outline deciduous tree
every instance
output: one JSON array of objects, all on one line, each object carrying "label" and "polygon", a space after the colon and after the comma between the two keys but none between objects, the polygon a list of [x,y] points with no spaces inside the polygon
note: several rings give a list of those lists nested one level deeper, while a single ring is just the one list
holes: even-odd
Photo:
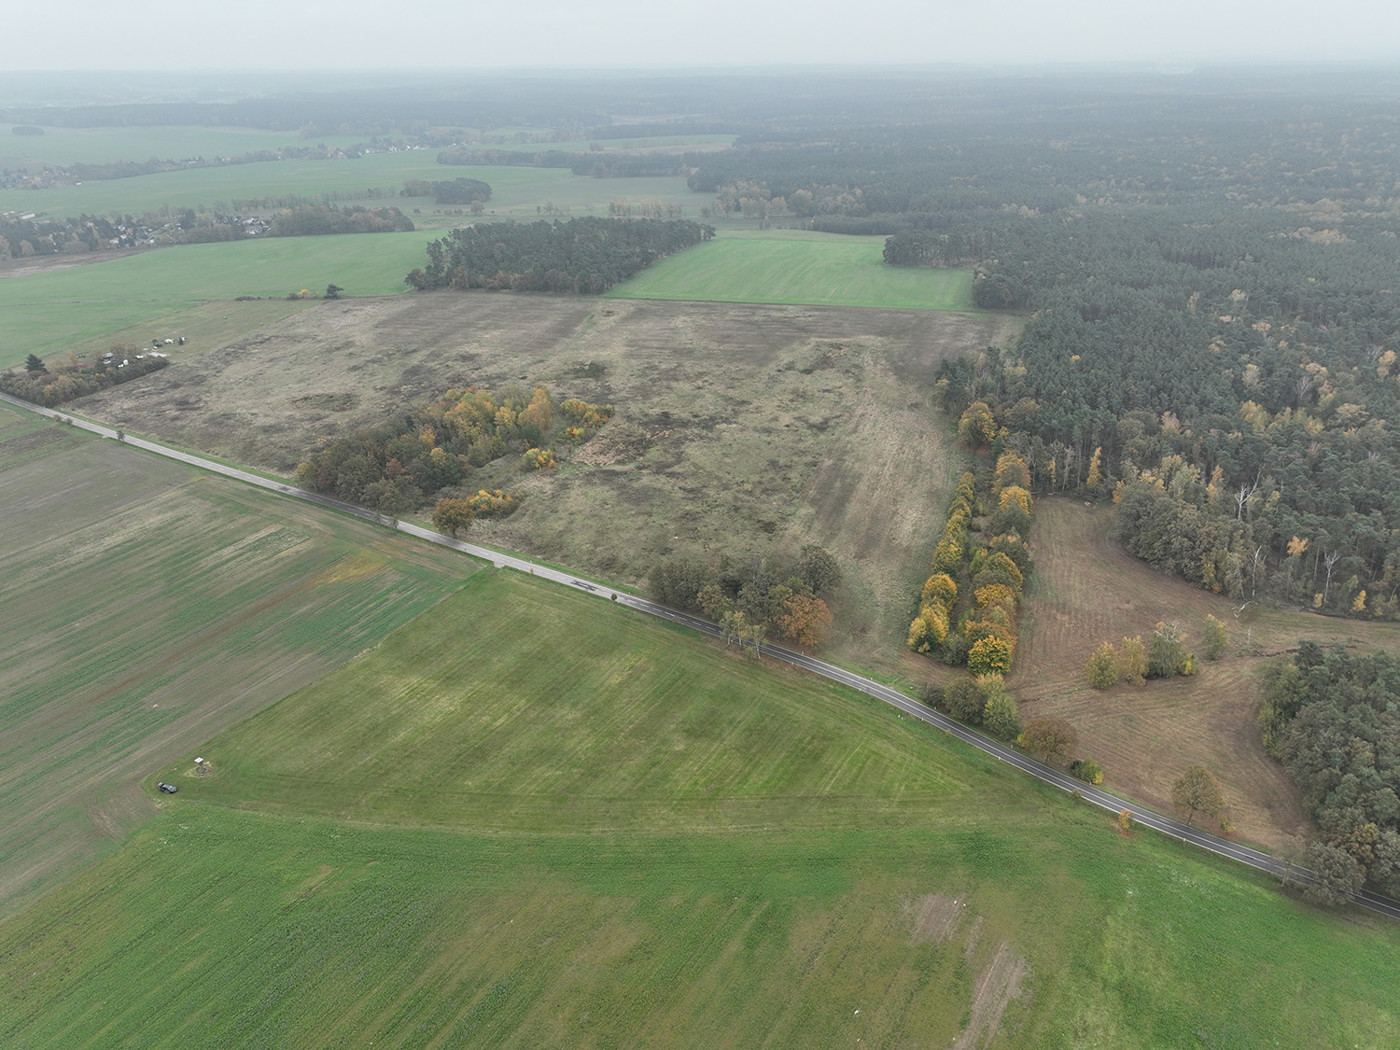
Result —
[{"label": "deciduous tree", "polygon": [[1093,653],[1085,668],[1085,673],[1091,686],[1099,690],[1108,689],[1119,680],[1119,656],[1111,642],[1104,642]]},{"label": "deciduous tree", "polygon": [[968,652],[967,667],[975,674],[1003,674],[1010,670],[1012,652],[1012,644],[999,636],[988,635],[974,643]]},{"label": "deciduous tree", "polygon": [[1118,661],[1118,672],[1119,678],[1132,684],[1141,685],[1145,680],[1147,669],[1147,654],[1142,638],[1138,636],[1123,638],[1120,643]]},{"label": "deciduous tree", "polygon": [[1191,825],[1196,814],[1201,813],[1211,816],[1217,816],[1224,807],[1223,792],[1218,781],[1206,768],[1200,765],[1191,765],[1172,786],[1172,804],[1177,811],[1185,814],[1186,824]]},{"label": "deciduous tree", "polygon": [[1188,675],[1194,672],[1195,667],[1194,658],[1186,646],[1187,637],[1173,622],[1157,622],[1149,647],[1147,665],[1147,677],[1170,677],[1174,675]]},{"label": "deciduous tree", "polygon": [[942,703],[944,709],[953,717],[973,725],[980,724],[986,702],[986,698],[976,682],[965,678],[960,678],[945,688]]},{"label": "deciduous tree", "polygon": [[995,436],[997,430],[995,420],[988,405],[981,401],[974,401],[964,412],[959,420],[958,429],[959,436],[968,447],[974,449],[989,445]]},{"label": "deciduous tree", "polygon": [[1077,734],[1071,725],[1063,719],[1055,717],[1042,717],[1034,719],[1027,723],[1019,737],[1019,744],[1029,753],[1040,756],[1042,761],[1048,764],[1053,760],[1057,761],[1075,745]]},{"label": "deciduous tree", "polygon": [[785,639],[792,644],[802,648],[815,648],[825,642],[832,622],[830,610],[822,599],[802,594],[794,594],[786,600],[783,607],[785,611],[777,617],[777,624]]},{"label": "deciduous tree", "polygon": [[459,532],[464,532],[470,528],[476,515],[468,499],[444,498],[438,500],[435,504],[432,521],[437,531],[449,536],[457,536]]},{"label": "deciduous tree", "polygon": [[986,702],[982,716],[983,727],[993,735],[1004,740],[1013,740],[1021,733],[1021,726],[1018,706],[1013,696],[1003,688],[996,689]]}]

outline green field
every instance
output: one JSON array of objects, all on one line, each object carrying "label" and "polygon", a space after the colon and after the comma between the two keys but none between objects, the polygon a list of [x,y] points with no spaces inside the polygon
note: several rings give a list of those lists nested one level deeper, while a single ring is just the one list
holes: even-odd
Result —
[{"label": "green field", "polygon": [[573,176],[568,169],[500,166],[454,166],[437,164],[435,150],[414,150],[344,159],[280,161],[183,170],[37,190],[0,189],[0,211],[38,212],[53,217],[149,213],[184,207],[229,210],[235,200],[297,196],[315,199],[328,195],[339,202],[360,201],[377,206],[399,206],[410,212],[415,206],[431,213],[437,209],[430,200],[397,197],[406,179],[444,180],[467,176],[488,182],[494,188],[487,216],[529,218],[551,203],[575,213],[607,214],[609,201],[654,199],[683,206],[694,219],[713,198],[687,189],[684,176],[598,179]]},{"label": "green field", "polygon": [[136,782],[173,749],[190,747],[342,663],[458,587],[474,563],[392,538],[364,524],[315,511],[0,405],[0,532],[5,538],[5,557],[0,562],[0,633],[6,640],[0,680],[0,912],[73,871],[92,856],[111,849],[153,813]]},{"label": "green field", "polygon": [[0,985],[8,989],[0,1039],[6,1046],[300,1046],[1002,1046],[1006,1047],[1393,1046],[1400,1037],[1399,942],[1393,925],[1314,912],[1283,897],[1269,880],[1143,832],[1120,838],[1109,818],[1013,774],[879,705],[793,673],[769,669],[597,600],[506,573],[486,573],[369,654],[200,749],[214,773],[195,777],[189,751],[158,774],[183,789],[128,846],[0,928]]},{"label": "green field", "polygon": [[662,261],[606,294],[610,297],[782,304],[796,304],[971,311],[971,271],[886,267],[882,260],[884,237],[855,237],[784,230],[722,232],[713,240]]},{"label": "green field", "polygon": [[0,123],[0,162],[13,169],[47,165],[60,167],[76,163],[144,162],[152,158],[178,161],[199,157],[210,159],[238,156],[249,152],[318,145],[342,147],[365,141],[367,136],[320,136],[306,140],[295,132],[239,127],[177,126],[68,128],[46,127],[42,136],[14,136],[13,125]]},{"label": "green field", "polygon": [[214,338],[246,334],[236,326],[201,328],[217,318],[193,320],[181,316],[210,300],[232,300],[242,295],[283,299],[281,304],[222,304],[218,318],[235,311],[250,313],[252,328],[305,308],[305,303],[285,302],[285,297],[304,289],[319,296],[331,282],[342,286],[349,295],[391,294],[405,290],[404,274],[423,263],[425,246],[437,233],[419,232],[266,239],[217,244],[180,246],[68,268],[13,276],[0,282],[0,369],[18,364],[31,352],[39,354],[103,351],[115,340],[145,345],[152,338],[179,335],[202,336],[201,349]]}]

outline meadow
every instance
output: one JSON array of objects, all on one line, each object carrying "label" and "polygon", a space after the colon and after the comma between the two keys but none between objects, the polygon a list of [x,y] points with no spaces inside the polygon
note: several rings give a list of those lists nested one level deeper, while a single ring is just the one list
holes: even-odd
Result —
[{"label": "meadow", "polygon": [[6,640],[0,685],[0,911],[8,911],[122,841],[153,812],[136,781],[172,750],[193,746],[350,658],[442,598],[474,570],[468,561],[401,541],[361,523],[275,500],[254,491],[0,405],[0,534],[5,535],[5,557],[0,564],[0,632]]},{"label": "meadow", "polygon": [[[252,240],[218,244],[177,246],[62,268],[15,273],[0,282],[0,369],[22,363],[27,354],[100,354],[117,342],[144,346],[152,339],[185,334],[202,347],[232,338],[302,309],[306,304],[284,301],[304,289],[317,297],[333,282],[350,294],[381,295],[404,291],[404,274],[423,261],[426,243],[436,235],[430,231]],[[258,305],[232,302],[240,296],[268,297],[284,303]],[[212,301],[217,304],[196,318],[185,316]],[[231,326],[217,322],[236,317],[243,318]]]},{"label": "meadow", "polygon": [[[1010,679],[1022,706],[1022,717],[1059,716],[1072,723],[1079,735],[1078,753],[1091,755],[1105,767],[1105,788],[1163,812],[1171,810],[1171,785],[1190,764],[1203,764],[1217,776],[1225,790],[1229,818],[1239,837],[1274,851],[1300,855],[1311,827],[1298,793],[1282,766],[1263,751],[1256,719],[1260,675],[1266,663],[1304,638],[1394,650],[1400,643],[1400,630],[1392,624],[1348,620],[1234,601],[1163,575],[1125,552],[1111,537],[1112,507],[1086,507],[1081,500],[1050,498],[1037,501],[1032,536],[1036,552],[1016,666]],[[1175,622],[1188,636],[1188,646],[1199,654],[1207,614],[1225,622],[1230,646],[1219,661],[1200,659],[1197,675],[1093,690],[1083,669],[1099,644],[1137,635],[1149,640],[1157,621]]]},{"label": "meadow", "polygon": [[330,147],[346,147],[365,139],[352,136],[319,136],[310,141],[296,132],[232,126],[126,126],[79,128],[47,126],[41,136],[14,136],[13,125],[0,123],[0,166],[15,169],[83,163],[144,162],[152,158],[177,161],[195,158],[233,157],[252,152],[324,144]]},{"label": "meadow", "polygon": [[127,845],[0,928],[0,983],[7,991],[0,1037],[9,1046],[333,1046],[952,1046],[956,1047],[1391,1046],[1400,1035],[1396,930],[1379,920],[1320,913],[1293,902],[1266,879],[1144,832],[1119,835],[1108,817],[1016,775],[863,697],[751,660],[586,596],[490,570],[356,661],[197,749],[213,771],[196,776],[189,749],[156,773],[182,788]]},{"label": "meadow", "polygon": [[969,270],[885,267],[882,260],[884,237],[856,237],[789,230],[748,231],[728,230],[711,241],[659,262],[608,293],[607,297],[780,304],[821,303],[836,306],[965,311],[972,310],[972,276]]}]

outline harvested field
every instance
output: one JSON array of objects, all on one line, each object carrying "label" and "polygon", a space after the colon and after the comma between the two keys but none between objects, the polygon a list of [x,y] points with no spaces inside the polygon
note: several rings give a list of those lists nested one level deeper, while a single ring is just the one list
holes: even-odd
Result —
[{"label": "harvested field", "polygon": [[934,370],[943,357],[1012,338],[1016,320],[972,314],[438,293],[325,303],[224,345],[178,356],[175,365],[147,381],[105,392],[75,405],[77,410],[181,445],[285,473],[323,442],[454,386],[546,383],[557,396],[613,403],[618,413],[593,446],[554,472],[520,476],[513,455],[469,477],[465,487],[518,488],[528,495],[523,510],[504,522],[478,524],[473,538],[637,585],[660,559],[672,556],[790,554],[808,542],[827,546],[846,568],[847,582],[836,602],[838,643],[847,658],[865,662],[870,652],[890,670],[900,669],[908,599],[925,573],[929,535],[939,527],[949,483],[962,461],[926,400]]},{"label": "harvested field", "polygon": [[[1164,812],[1171,812],[1171,785],[1188,765],[1200,763],[1216,774],[1225,789],[1229,817],[1240,838],[1276,850],[1291,849],[1309,827],[1298,793],[1281,766],[1263,751],[1254,717],[1260,697],[1256,676],[1269,654],[1281,652],[1305,637],[1392,646],[1400,642],[1400,632],[1391,627],[1241,605],[1162,574],[1127,554],[1110,536],[1112,506],[1086,507],[1082,500],[1050,498],[1037,503],[1033,537],[1036,562],[1021,643],[1012,682],[1022,706],[1023,720],[1052,714],[1067,719],[1079,733],[1076,757],[1092,756],[1104,766],[1106,788]],[[1197,676],[1133,685],[1122,683],[1102,692],[1089,688],[1082,668],[1100,643],[1138,635],[1148,640],[1157,621],[1174,621],[1197,643],[1207,613],[1226,623],[1231,637],[1231,650],[1219,661],[1201,660]]]}]

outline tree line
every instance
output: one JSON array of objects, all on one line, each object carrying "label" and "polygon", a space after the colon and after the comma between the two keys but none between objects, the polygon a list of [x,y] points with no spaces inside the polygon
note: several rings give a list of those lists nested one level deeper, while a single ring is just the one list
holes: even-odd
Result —
[{"label": "tree line", "polygon": [[406,197],[433,197],[436,204],[450,205],[484,203],[491,199],[492,189],[489,183],[476,179],[462,177],[448,180],[426,180],[418,179],[406,180],[400,195]]},{"label": "tree line", "polygon": [[[1027,544],[1032,511],[1028,466],[1014,453],[1004,451],[980,487],[973,472],[965,472],[958,481],[942,533],[932,555],[932,574],[923,585],[907,639],[909,648],[955,666],[966,665],[975,675],[1004,674],[1010,670],[1018,638],[1018,618],[1025,580],[1033,567]],[[975,447],[982,441],[982,434],[965,429],[964,438]]]},{"label": "tree line", "polygon": [[659,259],[712,238],[714,229],[688,220],[631,219],[623,220],[588,217],[563,221],[481,224],[452,230],[446,237],[427,244],[428,266],[412,270],[404,280],[417,290],[452,287],[582,294],[598,294],[627,279]]},{"label": "tree line", "polygon": [[298,236],[411,231],[415,228],[413,222],[396,207],[373,208],[361,205],[348,205],[341,207],[325,204],[310,204],[280,211],[272,217],[269,232],[270,236]]}]

